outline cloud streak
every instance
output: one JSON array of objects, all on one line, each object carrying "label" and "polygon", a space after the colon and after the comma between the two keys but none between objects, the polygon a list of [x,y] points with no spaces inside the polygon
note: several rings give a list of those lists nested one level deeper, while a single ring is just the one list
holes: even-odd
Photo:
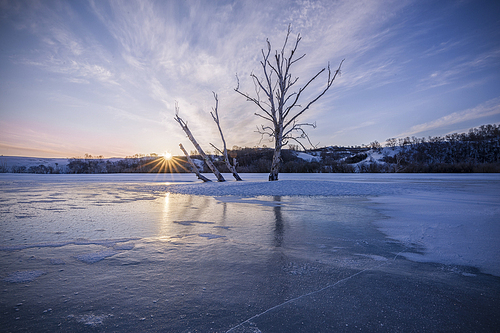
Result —
[{"label": "cloud streak", "polygon": [[451,125],[458,124],[468,121],[488,117],[500,115],[500,98],[495,98],[477,106],[476,107],[452,113],[429,122],[412,126],[408,131],[397,135],[400,137],[410,136],[420,134],[429,131],[447,127]]}]

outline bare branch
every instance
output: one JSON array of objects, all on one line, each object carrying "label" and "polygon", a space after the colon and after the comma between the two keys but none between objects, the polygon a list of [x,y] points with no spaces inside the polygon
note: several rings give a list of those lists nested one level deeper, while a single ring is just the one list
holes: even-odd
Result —
[{"label": "bare branch", "polygon": [[214,144],[210,143],[211,146],[220,153],[223,154],[223,150],[222,152],[218,147],[217,148]]},{"label": "bare branch", "polygon": [[[316,127],[316,123],[297,123],[298,118],[303,114],[320,98],[329,90],[340,71],[344,60],[342,60],[337,70],[333,73],[329,65],[320,70],[302,86],[295,91],[290,91],[298,83],[299,77],[293,77],[290,71],[292,66],[304,58],[306,54],[297,56],[297,50],[302,38],[298,33],[293,45],[289,45],[291,32],[291,26],[289,24],[284,41],[280,49],[274,51],[271,57],[271,42],[266,38],[267,50],[261,49],[262,58],[260,62],[263,76],[259,79],[254,73],[250,75],[254,82],[255,98],[240,91],[238,83],[236,91],[257,105],[260,110],[254,114],[265,120],[269,125],[258,127],[257,132],[262,136],[266,135],[272,138],[275,144],[273,159],[269,179],[277,180],[282,147],[290,140],[296,141],[305,149],[304,145],[298,140],[305,140],[314,147],[304,127]],[[326,71],[328,72],[325,87],[311,100],[302,106],[299,102],[305,90]],[[261,90],[266,96],[265,101],[260,99]]]},{"label": "bare branch", "polygon": [[264,119],[272,122],[273,120],[270,118],[265,116],[258,113],[254,113],[254,115],[258,116]]},{"label": "bare branch", "polygon": [[[333,83],[335,79],[340,72],[341,67],[344,60],[342,60],[339,65],[338,69],[336,71],[332,78],[331,76],[331,72],[329,64],[328,67],[328,74],[329,72],[327,84],[324,90],[315,98],[311,101],[300,111],[287,122],[284,126],[285,127],[289,126],[292,123],[302,114],[314,103],[327,92]],[[300,96],[300,95],[305,88],[317,77],[326,69],[323,69],[306,84],[299,92],[296,97],[295,101],[297,101]]]}]

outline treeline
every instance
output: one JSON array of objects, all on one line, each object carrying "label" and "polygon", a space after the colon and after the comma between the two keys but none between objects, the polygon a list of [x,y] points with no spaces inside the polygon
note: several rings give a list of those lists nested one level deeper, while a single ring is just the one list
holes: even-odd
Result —
[{"label": "treeline", "polygon": [[0,166],[0,173],[9,173],[7,172],[16,173],[24,173],[47,174],[55,174],[64,173],[64,169],[59,168],[58,166],[44,165],[43,164],[36,166],[28,166],[30,167],[22,166],[13,166],[9,168],[5,163],[1,165]]},{"label": "treeline", "polygon": [[470,129],[468,133],[454,133],[443,137],[415,138],[406,138],[398,140],[399,145],[392,144],[392,149],[398,152],[392,156],[388,156],[384,157],[383,161],[390,165],[397,172],[500,172],[500,125],[484,125],[477,128]]},{"label": "treeline", "polygon": [[[95,158],[87,154],[85,158],[71,158],[66,168],[66,173],[76,174],[95,173],[150,173],[154,172],[167,173],[180,173],[191,172],[191,168],[184,156],[175,156],[167,160],[154,154],[148,155],[137,155],[114,161],[100,158]],[[237,170],[241,173],[268,173],[270,168],[273,154],[273,149],[256,147],[252,148],[242,147],[235,147],[227,152],[231,158],[235,158],[237,162]],[[315,163],[309,163],[296,157],[295,151],[290,150],[284,150],[282,154],[282,172],[315,172]],[[225,163],[221,155],[208,155],[213,163],[220,171],[225,173],[229,172]],[[201,156],[192,151],[191,158],[197,162],[199,170],[204,173],[210,173],[208,166],[203,160]]]},{"label": "treeline", "polygon": [[[466,133],[457,133],[439,137],[418,138],[414,137],[388,139],[385,148],[376,141],[361,147],[324,147],[307,152],[312,160],[308,161],[300,158],[297,146],[292,146],[282,151],[280,172],[289,173],[302,173],[407,172],[437,173],[442,172],[500,172],[500,125],[486,125],[470,130]],[[82,174],[109,173],[182,173],[191,171],[185,157],[176,157],[166,159],[153,153],[148,155],[138,154],[121,159],[105,159],[101,156],[94,156],[87,154],[83,157],[70,158],[66,166],[47,166],[43,165],[26,167],[16,166],[9,168],[5,164],[0,165],[0,172],[33,173],[59,173]],[[267,173],[272,165],[273,149],[265,147],[244,148],[235,146],[228,151],[229,158],[237,160],[237,172],[242,173]],[[208,155],[220,172],[229,172],[221,155]],[[191,151],[191,156],[203,173],[210,173],[209,168],[199,155]]]},{"label": "treeline", "polygon": [[190,172],[186,159],[176,157],[172,159],[168,160],[153,153],[149,155],[138,154],[121,159],[114,160],[99,158],[93,158],[90,154],[83,158],[71,158],[66,168],[68,173],[73,174],[85,174],[108,173],[149,173],[153,172],[168,173],[177,173]]}]

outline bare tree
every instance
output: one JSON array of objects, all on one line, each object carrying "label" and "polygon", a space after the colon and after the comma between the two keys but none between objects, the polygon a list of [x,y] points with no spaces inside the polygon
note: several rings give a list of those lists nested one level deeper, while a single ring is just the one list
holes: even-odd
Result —
[{"label": "bare tree", "polygon": [[[299,77],[292,77],[289,69],[306,55],[297,56],[296,51],[301,38],[299,33],[288,55],[285,54],[292,27],[289,25],[284,44],[280,51],[276,50],[273,56],[271,52],[271,43],[267,39],[267,50],[261,49],[262,57],[261,64],[264,78],[260,78],[252,72],[251,76],[255,86],[255,97],[250,96],[250,94],[240,91],[239,82],[235,91],[257,105],[259,111],[254,114],[267,121],[268,125],[262,125],[258,130],[259,134],[271,137],[275,144],[273,158],[269,177],[270,181],[278,180],[278,176],[282,149],[291,140],[295,141],[304,149],[304,145],[298,140],[305,139],[312,146],[304,127],[310,126],[316,128],[316,123],[299,123],[298,118],[305,112],[321,97],[328,91],[339,73],[344,59],[340,63],[338,69],[332,72],[329,64],[310,79],[306,84],[295,91],[290,90],[297,82]],[[326,85],[316,97],[303,105],[299,104],[299,100],[308,86],[326,70],[328,74]],[[259,96],[263,92],[263,99]]]},{"label": "bare tree", "polygon": [[215,100],[215,108],[212,108],[213,111],[211,112],[210,113],[214,121],[217,125],[219,132],[220,133],[223,145],[223,149],[222,151],[214,145],[211,143],[212,147],[218,151],[223,155],[224,161],[227,167],[237,181],[241,181],[242,180],[236,170],[236,164],[234,159],[234,165],[231,165],[228,155],[226,144],[222,130],[220,124],[218,112],[218,99],[217,95],[214,91],[213,93]]},{"label": "bare tree", "polygon": [[216,177],[219,182],[224,182],[225,180],[222,175],[209,158],[202,149],[195,139],[188,127],[186,122],[181,118],[179,116],[179,108],[176,102],[175,109],[176,114],[174,118],[179,124],[195,147],[198,152],[204,160],[205,162],[212,171]]},{"label": "bare tree", "polygon": [[182,144],[179,144],[180,149],[182,150],[186,157],[188,162],[191,166],[193,172],[197,175],[198,179],[202,180],[205,182],[211,182],[211,180],[202,175],[197,167],[190,157],[190,156],[185,149]]}]

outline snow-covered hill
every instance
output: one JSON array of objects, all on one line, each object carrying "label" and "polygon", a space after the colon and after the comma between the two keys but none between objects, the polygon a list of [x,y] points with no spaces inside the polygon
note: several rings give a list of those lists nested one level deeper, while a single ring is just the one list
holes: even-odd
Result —
[{"label": "snow-covered hill", "polygon": [[27,170],[31,167],[38,167],[42,165],[46,167],[50,167],[54,170],[59,170],[63,172],[69,162],[67,158],[46,158],[30,157],[8,156],[0,156],[0,169],[4,172],[10,172],[13,170]]}]

